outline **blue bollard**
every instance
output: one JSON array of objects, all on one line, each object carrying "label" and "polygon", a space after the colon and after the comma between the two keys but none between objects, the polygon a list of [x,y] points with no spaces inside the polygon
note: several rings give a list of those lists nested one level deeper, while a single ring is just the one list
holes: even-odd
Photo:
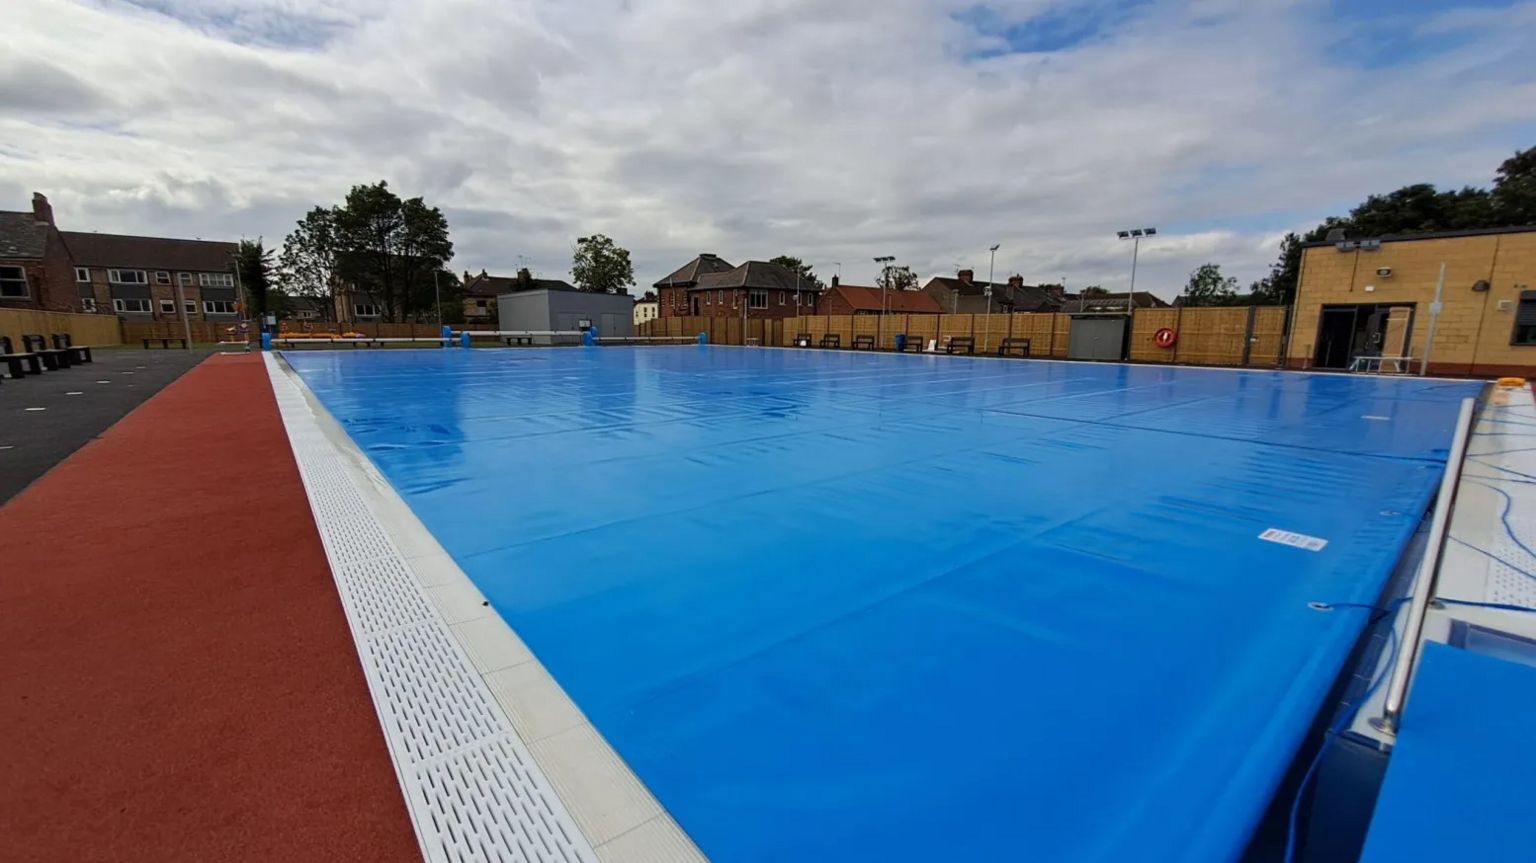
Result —
[{"label": "blue bollard", "polygon": [[701,346],[708,346],[708,336],[707,332],[699,332],[697,338],[697,343]]},{"label": "blue bollard", "polygon": [[453,331],[450,325],[442,325],[441,330],[441,336],[445,339],[453,339]]},{"label": "blue bollard", "polygon": [[261,351],[271,351],[273,339],[271,332],[262,332],[260,336]]},{"label": "blue bollard", "polygon": [[598,333],[596,328],[592,327],[583,331],[582,340],[584,346],[590,346],[595,347],[597,344],[597,337]]},{"label": "blue bollard", "polygon": [[463,331],[460,336],[460,342],[462,347],[466,349],[471,348],[471,337],[469,331]]}]

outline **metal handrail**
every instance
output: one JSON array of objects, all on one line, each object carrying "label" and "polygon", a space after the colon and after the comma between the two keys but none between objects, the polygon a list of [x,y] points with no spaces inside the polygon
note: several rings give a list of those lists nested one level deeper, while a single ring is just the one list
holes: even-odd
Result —
[{"label": "metal handrail", "polygon": [[1451,510],[1459,482],[1475,406],[1474,398],[1466,398],[1462,402],[1452,443],[1436,501],[1424,554],[1412,585],[1412,595],[1403,637],[1400,641],[1400,658],[1395,665],[1386,690],[1384,712],[1376,727],[1386,734],[1395,735],[1421,646],[1425,619],[1438,582],[1439,564],[1449,525]]}]

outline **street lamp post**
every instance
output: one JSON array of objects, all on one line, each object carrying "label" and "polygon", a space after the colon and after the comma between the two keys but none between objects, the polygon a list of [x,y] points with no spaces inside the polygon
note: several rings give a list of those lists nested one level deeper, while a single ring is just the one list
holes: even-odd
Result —
[{"label": "street lamp post", "polygon": [[896,257],[887,255],[873,258],[874,262],[882,265],[883,277],[881,281],[882,297],[882,313],[877,323],[877,346],[883,335],[883,319],[889,311],[887,292],[891,278],[892,264]]},{"label": "street lamp post", "polygon": [[995,269],[995,259],[996,251],[1000,248],[1000,244],[995,244],[990,247],[989,272],[986,291],[987,301],[987,308],[986,329],[984,333],[982,349],[984,353],[988,350],[990,334],[990,316],[992,312],[992,299],[994,287]]},{"label": "street lamp post", "polygon": [[1120,240],[1133,239],[1133,257],[1130,284],[1130,288],[1127,294],[1127,329],[1128,335],[1125,341],[1125,359],[1130,360],[1130,334],[1134,326],[1134,311],[1135,305],[1134,290],[1139,251],[1139,242],[1141,238],[1155,236],[1158,231],[1155,227],[1140,228],[1116,231]]}]

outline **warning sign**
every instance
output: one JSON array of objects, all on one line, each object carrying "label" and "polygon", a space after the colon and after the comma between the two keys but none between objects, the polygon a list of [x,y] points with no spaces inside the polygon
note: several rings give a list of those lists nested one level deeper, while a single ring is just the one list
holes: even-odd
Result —
[{"label": "warning sign", "polygon": [[1320,551],[1328,544],[1327,540],[1307,535],[1271,528],[1259,534],[1259,539],[1291,546],[1314,552]]}]

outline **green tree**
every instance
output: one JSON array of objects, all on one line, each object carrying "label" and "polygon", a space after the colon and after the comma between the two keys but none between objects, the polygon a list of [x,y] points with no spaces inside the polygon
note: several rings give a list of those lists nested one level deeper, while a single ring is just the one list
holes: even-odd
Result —
[{"label": "green tree", "polygon": [[1192,272],[1184,290],[1185,304],[1189,306],[1211,306],[1232,304],[1237,298],[1236,291],[1237,279],[1222,276],[1219,265],[1205,263]]},{"label": "green tree", "polygon": [[800,258],[787,255],[780,255],[769,260],[768,262],[784,267],[792,272],[798,273],[803,287],[821,290],[826,287],[825,283],[816,276],[810,265],[803,262]]},{"label": "green tree", "polygon": [[629,251],[616,245],[610,237],[600,234],[579,238],[573,253],[573,263],[571,272],[580,290],[597,293],[627,293],[627,288],[635,284]]},{"label": "green tree", "polygon": [[918,290],[918,278],[909,266],[897,266],[887,263],[876,280],[876,287],[891,290]]},{"label": "green tree", "polygon": [[335,216],[336,232],[344,252],[341,257],[343,278],[376,295],[385,321],[394,321],[431,306],[421,306],[423,283],[453,255],[446,220],[437,208],[426,206],[421,197],[402,200],[389,189],[386,181],[352,187]]},{"label": "green tree", "polygon": [[241,240],[236,255],[237,278],[239,286],[249,299],[247,314],[260,318],[267,314],[270,308],[269,300],[272,284],[273,263],[271,251],[264,248],[262,238],[255,241]]},{"label": "green tree", "polygon": [[335,208],[315,207],[296,223],[296,228],[287,236],[278,259],[277,282],[283,294],[290,296],[320,299],[322,317],[329,321],[334,315],[337,283],[340,277],[340,258],[343,248],[336,224],[337,214]]},{"label": "green tree", "polygon": [[1098,285],[1092,285],[1082,288],[1079,292],[1079,296],[1086,298],[1093,297],[1105,296],[1110,292]]},{"label": "green tree", "polygon": [[1536,145],[1516,154],[1502,163],[1498,169],[1492,194],[1494,212],[1502,225],[1536,225]]}]

